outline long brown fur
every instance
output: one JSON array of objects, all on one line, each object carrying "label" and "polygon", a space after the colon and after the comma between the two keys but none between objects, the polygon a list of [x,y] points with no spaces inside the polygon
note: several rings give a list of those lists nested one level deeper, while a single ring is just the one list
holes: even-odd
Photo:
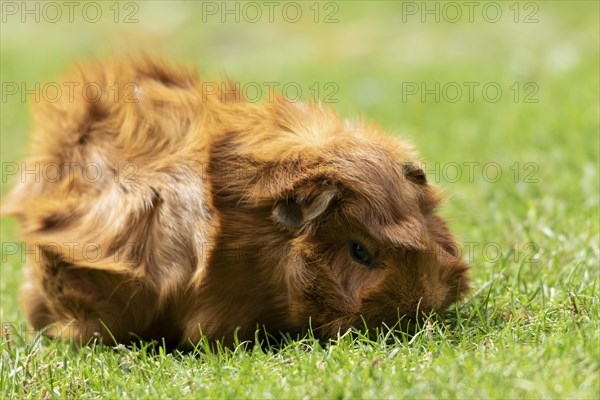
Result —
[{"label": "long brown fur", "polygon": [[[441,198],[414,161],[410,146],[385,135],[373,126],[341,120],[333,110],[320,104],[291,103],[280,97],[263,104],[249,104],[228,84],[210,93],[194,73],[151,60],[85,64],[64,81],[102,88],[99,100],[77,89],[74,97],[41,104],[37,109],[32,154],[23,167],[30,171],[58,170],[57,179],[35,179],[31,174],[24,177],[4,200],[3,213],[18,217],[28,249],[29,274],[22,290],[22,302],[31,325],[51,337],[126,342],[135,337],[173,340],[184,346],[201,338],[232,340],[235,330],[240,339],[252,339],[257,326],[272,332],[300,332],[312,327],[317,336],[330,337],[351,326],[395,324],[400,316],[417,317],[423,312],[442,311],[468,291],[467,265],[459,258],[457,246],[444,221],[434,214]],[[359,240],[375,259],[370,267],[352,260],[348,242]]]}]

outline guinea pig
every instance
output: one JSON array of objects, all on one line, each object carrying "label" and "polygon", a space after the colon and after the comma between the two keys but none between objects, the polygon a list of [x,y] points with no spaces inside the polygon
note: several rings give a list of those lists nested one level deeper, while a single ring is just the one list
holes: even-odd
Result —
[{"label": "guinea pig", "polygon": [[416,161],[411,146],[362,121],[342,120],[334,110],[320,103],[290,102],[278,94],[259,104],[246,101],[235,83],[202,82],[192,71],[149,59],[84,63],[64,79],[73,90],[52,101],[42,101],[35,112],[36,122],[32,137],[32,156],[21,164],[21,178],[5,199],[1,213],[18,217],[27,249],[27,273],[20,297],[29,323],[50,337],[85,342],[95,338],[104,342],[163,339],[187,346],[205,337],[211,340],[253,340],[258,328],[275,333],[312,331],[317,338],[329,338],[348,328],[377,327],[417,319],[424,313],[442,312],[452,303],[462,298],[469,288],[468,266],[460,257],[458,245],[445,223],[435,212],[442,199]]}]

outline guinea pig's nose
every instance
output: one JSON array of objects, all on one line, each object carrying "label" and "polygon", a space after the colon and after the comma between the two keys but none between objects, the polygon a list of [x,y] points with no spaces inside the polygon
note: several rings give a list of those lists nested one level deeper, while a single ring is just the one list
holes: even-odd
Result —
[{"label": "guinea pig's nose", "polygon": [[447,294],[448,289],[437,276],[429,274],[420,277],[418,287],[419,285],[420,292],[415,292],[419,298],[415,300],[416,304],[414,305],[413,310],[420,315],[423,314],[428,314],[434,311],[438,311],[442,309],[444,300]]}]

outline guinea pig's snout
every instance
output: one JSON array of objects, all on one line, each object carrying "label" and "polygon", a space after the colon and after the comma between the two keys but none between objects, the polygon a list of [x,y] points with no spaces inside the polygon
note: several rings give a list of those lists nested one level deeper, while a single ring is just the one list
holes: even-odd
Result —
[{"label": "guinea pig's snout", "polygon": [[420,322],[429,316],[432,312],[436,312],[436,308],[431,306],[425,299],[424,297],[416,297],[414,301],[408,306],[410,307],[405,307],[404,316],[407,320],[416,323]]},{"label": "guinea pig's snout", "polygon": [[396,293],[395,299],[396,307],[404,317],[416,321],[427,316],[433,312],[437,312],[442,311],[443,305],[443,300],[446,290],[436,277],[428,273],[424,273],[414,277],[412,282],[403,288],[404,289]]}]

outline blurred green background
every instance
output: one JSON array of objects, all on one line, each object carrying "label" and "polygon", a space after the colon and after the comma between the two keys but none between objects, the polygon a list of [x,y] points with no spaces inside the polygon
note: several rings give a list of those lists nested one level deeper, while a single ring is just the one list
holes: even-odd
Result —
[{"label": "blurred green background", "polygon": [[[599,3],[594,1],[571,1],[470,3],[372,1],[271,3],[164,1],[136,2],[38,3],[2,2],[1,63],[2,94],[1,155],[3,163],[16,161],[27,155],[27,134],[32,125],[30,106],[36,101],[32,94],[6,93],[7,84],[14,83],[30,88],[60,79],[63,71],[81,60],[148,53],[179,63],[196,66],[201,76],[214,82],[228,75],[243,85],[255,82],[266,89],[265,82],[292,83],[302,89],[304,99],[313,99],[315,86],[346,117],[362,114],[397,136],[413,141],[427,165],[429,180],[443,188],[450,199],[443,211],[463,243],[476,242],[480,245],[470,259],[475,265],[475,287],[492,274],[495,260],[481,252],[482,244],[492,241],[508,252],[512,243],[536,242],[544,273],[552,274],[568,263],[582,262],[589,266],[598,260],[599,56]],[[13,321],[22,318],[15,300],[21,266],[18,259],[2,256],[1,319]],[[14,221],[2,219],[2,241],[17,240]],[[500,88],[502,95],[496,101],[494,91],[483,92],[484,85]],[[10,186],[3,169],[2,193]],[[498,165],[502,174],[497,180],[493,179]],[[423,97],[422,89],[434,91]],[[467,85],[475,88],[471,97]]]},{"label": "blurred green background", "polygon": [[[360,114],[395,135],[414,142],[424,162],[429,181],[443,189],[449,200],[442,209],[473,268],[473,290],[468,299],[408,342],[346,340],[322,349],[299,344],[281,352],[239,352],[186,357],[157,356],[140,349],[109,351],[103,348],[72,350],[55,343],[27,344],[4,330],[0,347],[0,397],[76,398],[81,397],[181,398],[195,392],[197,397],[322,398],[598,398],[598,300],[600,251],[599,220],[600,5],[599,1],[567,1],[427,2],[368,1],[232,2],[158,1],[46,2],[2,1],[0,34],[2,194],[12,185],[5,167],[25,157],[35,95],[21,91],[61,80],[64,70],[81,61],[147,53],[196,68],[204,79],[215,82],[227,76],[243,85],[264,88],[269,83],[301,89],[304,100],[312,100],[317,93],[349,119]],[[17,296],[24,254],[8,255],[4,244],[19,242],[15,221],[4,217],[0,225],[0,317],[3,327],[24,322]]]}]

